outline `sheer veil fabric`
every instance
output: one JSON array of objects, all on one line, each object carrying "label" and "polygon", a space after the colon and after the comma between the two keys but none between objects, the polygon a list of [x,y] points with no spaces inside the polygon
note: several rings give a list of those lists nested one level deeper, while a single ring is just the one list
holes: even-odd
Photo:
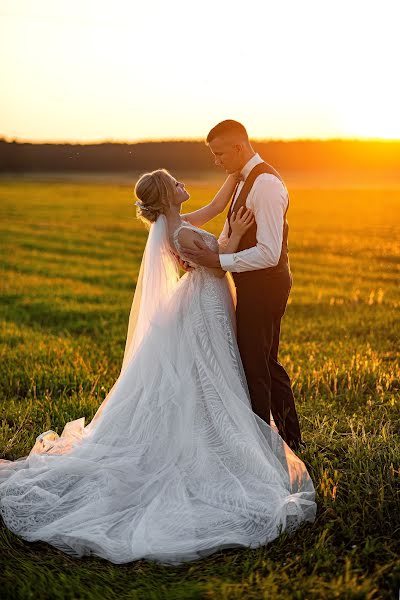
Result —
[{"label": "sheer veil fabric", "polygon": [[[0,512],[8,528],[28,541],[45,541],[74,557],[96,555],[117,564],[140,559],[152,560],[165,564],[177,564],[198,559],[226,547],[257,547],[273,540],[284,530],[293,533],[304,521],[313,522],[316,514],[314,486],[304,464],[283,441],[274,426],[270,426],[253,413],[235,335],[234,294],[229,278],[218,279],[205,268],[199,267],[180,278],[176,262],[170,250],[166,219],[161,215],[150,229],[130,314],[121,373],[89,424],[85,426],[83,417],[67,423],[60,437],[53,431],[41,433],[29,455],[14,461],[0,460]],[[213,235],[184,223],[181,227],[193,227],[212,250],[218,250],[218,242]],[[174,234],[175,246],[179,252],[179,227]]]}]

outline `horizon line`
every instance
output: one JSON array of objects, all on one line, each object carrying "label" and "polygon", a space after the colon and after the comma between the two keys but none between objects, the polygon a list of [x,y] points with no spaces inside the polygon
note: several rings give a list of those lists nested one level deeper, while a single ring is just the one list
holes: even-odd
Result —
[{"label": "horizon line", "polygon": [[[26,143],[36,145],[48,144],[55,145],[91,145],[114,144],[130,144],[151,143],[174,142],[195,142],[206,143],[205,138],[193,137],[144,138],[130,139],[104,138],[91,140],[63,139],[43,139],[43,140],[4,135],[0,133],[0,141],[4,141],[8,143]],[[249,137],[250,141],[256,143],[281,142],[287,143],[294,142],[331,142],[335,141],[354,142],[372,142],[389,143],[400,142],[400,138],[361,137],[313,137],[281,138],[275,137],[267,138],[265,137],[261,138]]]}]

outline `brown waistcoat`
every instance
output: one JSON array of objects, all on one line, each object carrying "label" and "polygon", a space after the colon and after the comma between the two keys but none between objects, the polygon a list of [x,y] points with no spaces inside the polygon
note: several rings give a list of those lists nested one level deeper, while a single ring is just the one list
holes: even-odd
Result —
[{"label": "brown waistcoat", "polygon": [[[233,272],[232,275],[236,285],[250,281],[256,283],[257,280],[261,280],[289,270],[288,251],[288,223],[286,219],[286,215],[289,207],[289,202],[284,214],[283,235],[281,253],[277,266],[267,268],[237,273]],[[282,178],[279,174],[272,166],[267,163],[263,162],[254,167],[246,179],[234,206],[234,212],[238,212],[239,208],[246,205],[247,197],[258,175],[265,173],[273,174],[283,182]],[[256,234],[257,228],[255,223],[242,237],[236,252],[256,246],[257,242]],[[232,212],[233,197],[227,216],[229,222]],[[229,224],[229,235],[231,235],[231,228]]]}]

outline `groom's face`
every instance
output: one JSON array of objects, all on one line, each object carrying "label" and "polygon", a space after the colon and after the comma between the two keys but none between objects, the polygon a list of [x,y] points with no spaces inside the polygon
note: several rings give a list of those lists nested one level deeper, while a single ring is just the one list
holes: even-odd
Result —
[{"label": "groom's face", "polygon": [[243,165],[241,155],[241,144],[230,137],[218,137],[220,138],[215,138],[209,143],[209,147],[215,159],[215,165],[224,168],[228,173],[232,173],[241,169]]}]

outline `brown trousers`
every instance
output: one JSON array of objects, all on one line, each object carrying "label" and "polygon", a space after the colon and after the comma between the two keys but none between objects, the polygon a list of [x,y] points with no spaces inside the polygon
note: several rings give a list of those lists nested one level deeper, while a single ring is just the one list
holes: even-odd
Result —
[{"label": "brown trousers", "polygon": [[261,280],[249,277],[235,277],[237,292],[237,306],[236,311],[238,344],[249,388],[253,411],[270,425],[270,410],[281,436],[290,447],[297,448],[301,440],[300,428],[289,376],[278,359],[281,320],[285,311],[292,283],[292,277],[289,267],[280,272],[273,274],[270,278]]}]

